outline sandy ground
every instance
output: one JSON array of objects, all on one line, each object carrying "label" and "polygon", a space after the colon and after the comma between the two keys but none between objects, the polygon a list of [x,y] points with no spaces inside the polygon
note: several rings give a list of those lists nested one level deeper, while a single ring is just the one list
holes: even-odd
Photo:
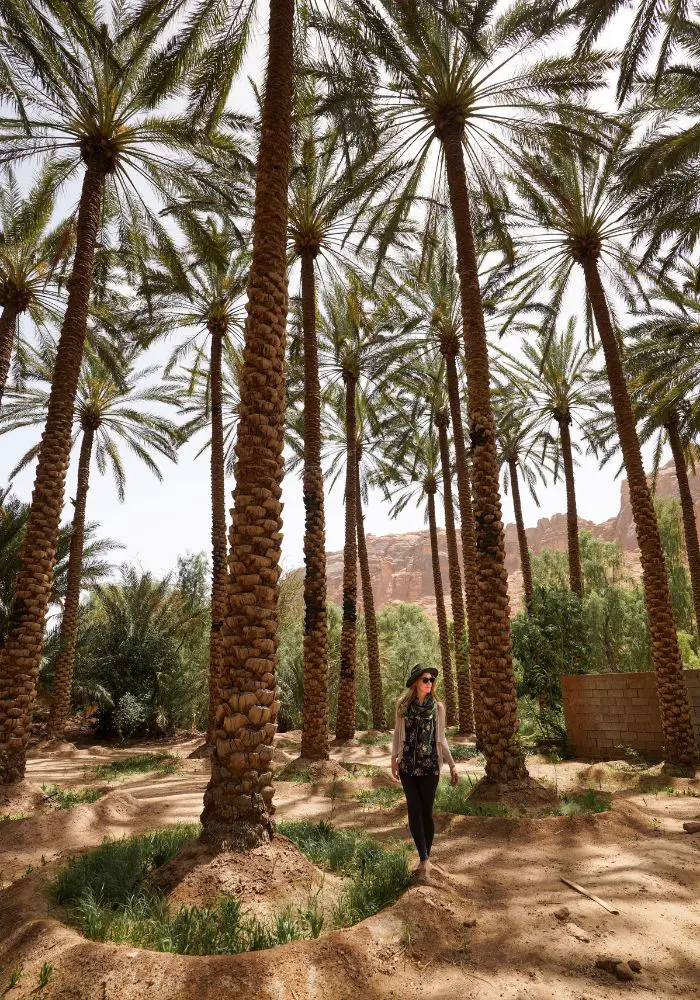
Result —
[{"label": "sandy ground", "polygon": [[[655,769],[634,773],[619,763],[602,765],[529,759],[530,773],[565,789],[584,785],[614,791],[614,810],[600,815],[511,820],[438,815],[433,884],[411,888],[395,905],[352,928],[267,951],[232,957],[186,957],[89,942],[65,924],[45,893],[48,881],[68,856],[112,838],[199,817],[209,762],[188,757],[200,741],[184,741],[166,748],[184,758],[181,772],[163,777],[143,775],[112,783],[110,792],[96,803],[58,812],[42,806],[41,783],[75,787],[100,784],[85,769],[136,751],[61,746],[33,751],[25,784],[11,801],[0,799],[0,814],[26,812],[27,818],[0,824],[0,997],[13,968],[24,967],[20,984],[5,995],[12,1000],[216,1000],[226,996],[266,1000],[386,1000],[390,998],[542,1000],[604,1000],[628,993],[651,998],[700,998],[700,836],[683,833],[682,822],[700,817],[700,798],[666,794],[665,787],[700,789],[700,782],[666,778]],[[297,899],[324,878],[281,837],[272,852],[199,859],[196,879],[187,864],[172,876],[174,901],[190,901],[222,891],[237,892],[264,912],[274,903]],[[387,809],[364,806],[353,797],[358,789],[386,783],[390,756],[382,747],[348,746],[333,748],[333,759],[349,766],[371,764],[385,770],[383,775],[311,784],[278,783],[275,799],[278,818],[327,818],[337,826],[362,826],[378,837],[405,838],[408,834],[403,804]],[[624,983],[595,965],[600,957],[640,961],[643,971]],[[561,875],[581,884],[620,911],[615,915],[561,883]],[[299,734],[278,736],[277,764],[294,758]],[[39,972],[45,961],[53,967],[47,987],[38,989]],[[482,768],[471,761],[457,768],[478,778]],[[164,746],[141,744],[137,752]]]}]

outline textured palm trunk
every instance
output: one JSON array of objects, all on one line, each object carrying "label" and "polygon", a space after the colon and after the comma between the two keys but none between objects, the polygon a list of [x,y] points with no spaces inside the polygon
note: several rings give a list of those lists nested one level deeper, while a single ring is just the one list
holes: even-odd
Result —
[{"label": "textured palm trunk", "polygon": [[530,612],[532,604],[533,588],[530,555],[524,522],[516,461],[511,458],[508,462],[511,483],[514,512],[523,580],[523,585],[526,609]]},{"label": "textured palm trunk", "polygon": [[304,660],[301,756],[312,760],[328,759],[328,641],[326,591],[326,558],[323,472],[321,461],[321,403],[316,326],[316,295],[313,251],[305,250],[301,259],[301,281],[304,347],[304,446],[303,495],[305,514],[304,559],[305,566],[304,589],[305,616],[304,623]]},{"label": "textured palm trunk", "polygon": [[19,310],[14,302],[5,302],[0,317],[0,405],[2,402],[2,398],[10,369],[13,344]]},{"label": "textured palm trunk", "polygon": [[499,488],[499,466],[497,456],[495,428],[490,400],[488,351],[478,275],[478,266],[471,224],[469,197],[462,148],[462,123],[452,116],[441,129],[456,242],[467,372],[472,466],[473,509],[475,526],[476,570],[479,606],[478,640],[479,656],[478,666],[482,722],[482,737],[487,779],[494,782],[518,781],[527,777],[523,751],[516,737],[518,727],[516,694],[511,641],[504,535]]},{"label": "textured palm trunk", "polygon": [[227,319],[217,318],[210,321],[209,330],[211,338],[210,362],[211,410],[211,445],[210,462],[212,517],[211,539],[212,545],[212,576],[209,675],[209,709],[207,733],[207,743],[211,744],[214,737],[216,711],[220,697],[219,691],[223,673],[221,632],[226,609],[227,567],[226,508],[225,502],[223,405],[222,398],[222,355],[224,339],[227,331]]},{"label": "textured palm trunk", "polygon": [[368,669],[372,710],[372,723],[374,729],[383,730],[386,726],[377,624],[364,526],[360,473],[360,448],[358,444],[358,453],[356,483],[357,541],[367,646]]},{"label": "textured palm trunk", "polygon": [[356,479],[357,454],[356,399],[356,378],[348,374],[345,378],[346,408],[346,472],[345,495],[345,531],[343,573],[343,615],[340,648],[340,671],[336,728],[336,739],[341,740],[353,739],[355,731],[356,696],[355,678],[356,658],[357,579],[357,519],[356,506],[357,502]]},{"label": "textured palm trunk", "polygon": [[630,499],[641,560],[652,647],[652,660],[655,671],[667,762],[683,766],[691,766],[697,761],[697,751],[671,601],[666,567],[651,496],[643,466],[641,452],[615,332],[612,325],[604,289],[598,272],[596,260],[587,255],[582,261],[587,290],[603,349],[619,439],[628,480]]},{"label": "textured palm trunk", "polygon": [[696,632],[700,632],[700,552],[693,500],[690,488],[684,451],[679,431],[677,419],[672,419],[666,425],[678,484],[683,521],[685,542],[690,574],[695,618]]},{"label": "textured palm trunk", "polygon": [[583,577],[581,563],[573,458],[570,431],[570,417],[566,416],[558,420],[565,478],[567,502],[567,532],[570,588],[579,597],[583,595]]},{"label": "textured palm trunk", "polygon": [[447,693],[446,688],[447,678],[452,676],[452,668],[448,628],[440,564],[436,518],[434,492],[426,492],[428,511],[429,530],[431,549],[432,567],[439,641],[443,678],[443,686],[447,701]]},{"label": "textured palm trunk", "polygon": [[50,734],[55,735],[63,734],[70,712],[70,701],[74,668],[82,572],[87,495],[89,487],[89,474],[94,435],[94,429],[88,426],[83,428],[81,447],[79,456],[75,505],[70,542],[66,592],[60,636],[60,647],[56,662],[54,683],[48,727]]},{"label": "textured palm trunk", "polygon": [[82,357],[93,272],[94,256],[100,222],[106,170],[103,163],[89,162],[82,186],[76,233],[76,250],[69,285],[69,294],[58,346],[45,428],[39,453],[32,501],[21,554],[21,563],[9,616],[5,645],[0,653],[0,783],[16,782],[23,778],[26,764],[26,750],[36,692],[61,512],[72,441],[73,412]]},{"label": "textured palm trunk", "polygon": [[270,0],[268,57],[257,168],[252,251],[236,451],[236,472],[226,613],[222,630],[223,675],[216,713],[211,777],[204,796],[203,838],[217,845],[247,849],[267,841],[273,833],[272,745],[279,709],[276,675],[278,604],[280,565],[285,394],[284,377],[287,305],[286,249],[292,96],[294,0]]},{"label": "textured palm trunk", "polygon": [[481,748],[483,740],[481,699],[479,685],[479,662],[480,654],[478,634],[479,620],[479,606],[476,570],[475,529],[469,467],[463,428],[458,376],[455,351],[446,350],[442,353],[445,359],[448,394],[455,450],[458,498],[460,515],[460,529],[469,641],[469,664],[477,747]]},{"label": "textured palm trunk", "polygon": [[[448,434],[448,418],[446,412],[440,411],[436,416],[438,431],[443,483],[443,494],[452,615],[454,626],[455,660],[457,681],[459,733],[463,735],[473,733],[474,725],[471,689],[461,574],[459,563],[457,538],[454,516]],[[445,677],[444,684],[448,724],[453,725],[455,718],[455,700],[454,681],[451,675]]]}]

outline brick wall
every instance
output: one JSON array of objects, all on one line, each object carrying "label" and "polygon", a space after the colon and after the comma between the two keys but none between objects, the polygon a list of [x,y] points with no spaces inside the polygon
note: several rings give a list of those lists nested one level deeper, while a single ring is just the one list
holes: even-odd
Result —
[{"label": "brick wall", "polygon": [[[565,720],[569,742],[577,756],[598,759],[614,759],[620,757],[619,746],[631,747],[650,760],[661,760],[663,756],[663,741],[654,674],[650,672],[638,673],[609,673],[565,676],[561,679]],[[700,747],[700,671],[683,671],[690,699],[696,737]]]}]

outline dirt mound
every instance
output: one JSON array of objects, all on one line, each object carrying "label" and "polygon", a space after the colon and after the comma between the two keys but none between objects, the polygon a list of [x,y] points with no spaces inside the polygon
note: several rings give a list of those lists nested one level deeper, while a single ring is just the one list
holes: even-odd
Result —
[{"label": "dirt mound", "polygon": [[310,783],[318,783],[340,777],[347,777],[348,773],[345,767],[333,760],[312,761],[303,757],[297,757],[291,759],[276,775],[277,780],[283,781],[295,778],[299,776],[305,777],[307,773]]},{"label": "dirt mound", "polygon": [[26,780],[19,783],[7,786],[0,785],[0,820],[8,819],[23,814],[32,813],[44,803],[45,797],[39,786]]},{"label": "dirt mound", "polygon": [[176,910],[182,905],[210,905],[224,895],[234,895],[259,916],[280,911],[284,906],[305,907],[313,897],[319,904],[335,902],[343,882],[339,877],[319,870],[286,838],[279,835],[270,843],[248,852],[217,852],[207,845],[199,842],[188,845],[169,862],[154,873],[150,880],[159,891],[168,896],[171,908]]},{"label": "dirt mound", "polygon": [[555,788],[541,783],[531,778],[505,783],[499,783],[483,777],[476,785],[470,795],[471,799],[478,802],[498,802],[512,810],[516,810],[524,814],[530,810],[535,810],[556,804],[558,798]]},{"label": "dirt mound", "polygon": [[212,746],[205,741],[193,750],[187,755],[186,759],[195,759],[210,758],[212,753]]}]

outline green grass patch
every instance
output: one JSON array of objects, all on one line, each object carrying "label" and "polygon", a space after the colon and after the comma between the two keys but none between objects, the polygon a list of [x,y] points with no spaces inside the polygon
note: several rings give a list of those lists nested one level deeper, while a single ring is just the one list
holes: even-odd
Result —
[{"label": "green grass patch", "polygon": [[346,768],[348,772],[348,778],[351,779],[362,777],[374,777],[388,774],[388,768],[375,765],[351,762],[342,762],[342,766]]},{"label": "green grass patch", "polygon": [[95,789],[91,788],[81,789],[63,789],[55,785],[48,785],[42,784],[41,789],[47,799],[59,809],[69,809],[79,805],[92,803],[101,798],[104,793],[104,789]]},{"label": "green grass patch", "polygon": [[385,846],[362,831],[352,828],[337,830],[327,821],[316,823],[308,821],[284,821],[277,825],[277,830],[294,842],[305,855],[318,867],[339,873],[349,879],[332,914],[332,925],[336,927],[351,926],[397,900],[409,884],[410,876],[405,848],[395,844]]},{"label": "green grass patch", "polygon": [[691,788],[677,789],[672,786],[669,786],[663,790],[669,795],[679,797],[683,797],[700,798],[700,790]]},{"label": "green grass patch", "polygon": [[107,764],[86,769],[86,773],[97,779],[108,781],[139,773],[157,772],[161,774],[169,774],[177,772],[182,764],[180,758],[166,751],[162,751],[154,753],[142,753],[118,759]]},{"label": "green grass patch", "polygon": [[362,804],[391,808],[403,795],[403,789],[399,787],[386,786],[380,788],[360,790],[357,794],[357,798]]},{"label": "green grass patch", "polygon": [[357,741],[360,745],[367,746],[380,746],[385,747],[388,751],[390,742],[390,734],[383,732],[366,732],[359,736]]},{"label": "green grass patch", "polygon": [[447,778],[441,779],[437,789],[434,808],[439,811],[468,816],[508,816],[508,810],[506,806],[499,803],[483,802],[474,801],[469,798],[475,783],[467,776],[459,779],[457,784],[453,787]]},{"label": "green grass patch", "polygon": [[[67,909],[69,921],[92,940],[129,944],[157,951],[196,955],[231,954],[262,949],[319,935],[327,918],[312,895],[304,908],[287,907],[275,915],[263,920],[246,910],[240,900],[230,895],[214,906],[183,906],[174,914],[168,912],[167,900],[148,884],[148,875],[173,857],[185,845],[200,834],[199,824],[182,824],[120,841],[107,841],[94,851],[72,859],[58,874],[52,885],[53,900]],[[395,900],[407,886],[409,877],[405,850],[395,846],[386,847],[357,830],[335,831],[329,823],[280,823],[279,830],[294,841],[304,853],[322,867],[340,873],[348,880],[328,920],[332,927],[350,926]]]},{"label": "green grass patch", "polygon": [[482,765],[486,761],[481,752],[477,750],[474,746],[461,744],[450,745],[450,749],[453,759],[457,762],[462,762],[471,760]]},{"label": "green grass patch", "polygon": [[298,784],[303,784],[312,783],[309,768],[307,765],[306,767],[294,768],[288,771],[285,769],[282,773],[277,776],[276,780],[286,782]]},{"label": "green grass patch", "polygon": [[27,814],[21,811],[16,813],[9,813],[0,815],[0,823],[5,822],[11,822],[21,820],[27,818]]},{"label": "green grass patch", "polygon": [[609,810],[612,804],[612,797],[610,793],[588,789],[582,792],[561,793],[559,803],[553,814],[567,816],[583,814],[592,814],[599,813]]}]

